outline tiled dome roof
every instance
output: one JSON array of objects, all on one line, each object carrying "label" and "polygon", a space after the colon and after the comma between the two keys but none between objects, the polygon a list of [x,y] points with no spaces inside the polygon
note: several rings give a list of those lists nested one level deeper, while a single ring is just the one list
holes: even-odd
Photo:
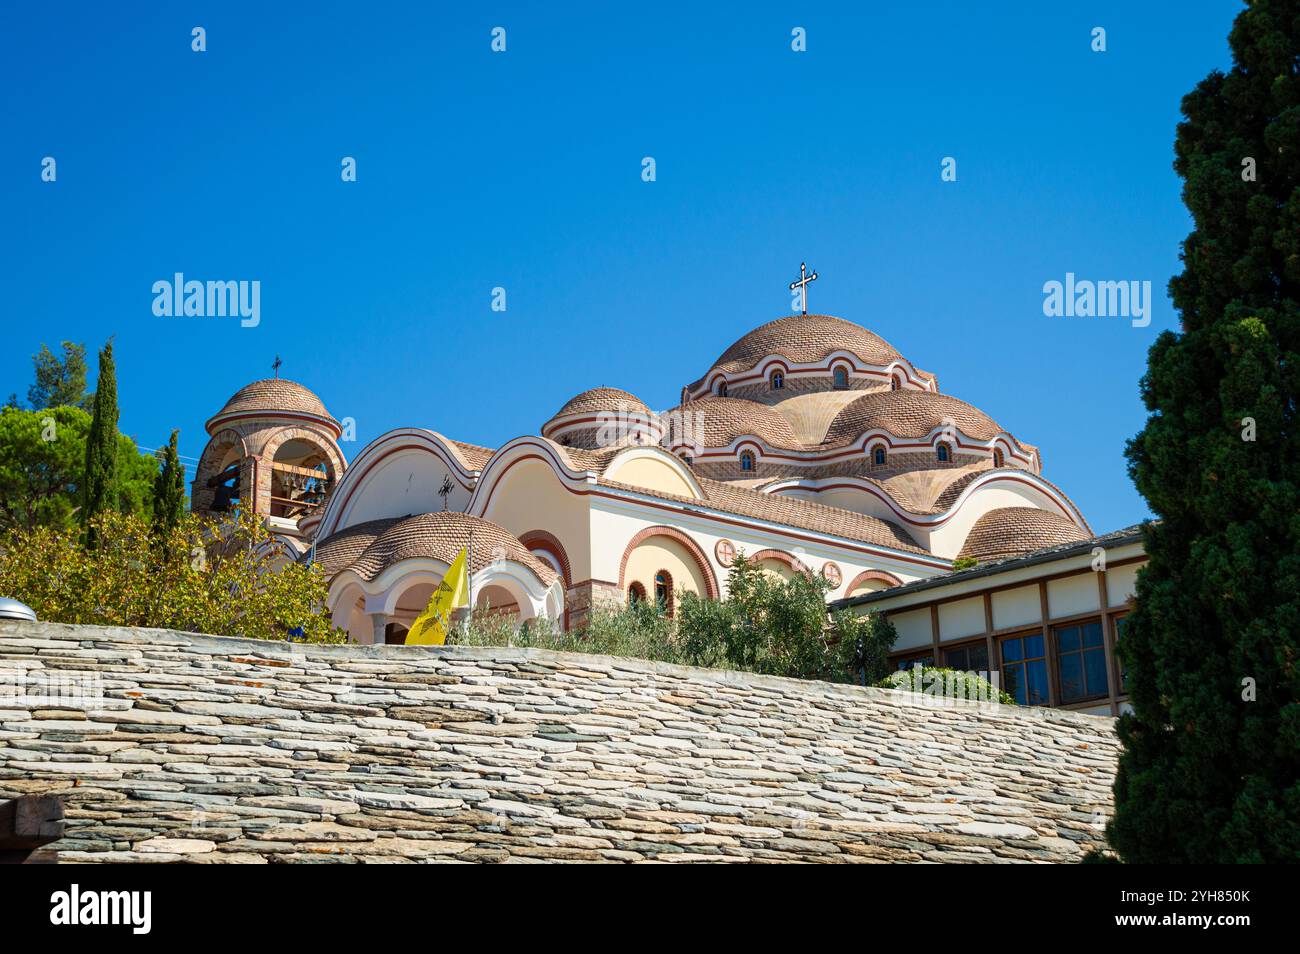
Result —
[{"label": "tiled dome roof", "polygon": [[494,523],[461,512],[445,511],[421,514],[390,521],[373,521],[340,531],[318,544],[317,557],[323,564],[328,559],[333,566],[340,562],[335,556],[352,556],[357,540],[346,537],[351,532],[355,538],[362,538],[376,530],[380,530],[356,557],[332,571],[351,569],[367,581],[373,580],[387,568],[407,559],[434,558],[450,564],[474,534],[470,558],[470,572],[477,572],[497,560],[505,559],[527,567],[547,587],[557,578],[554,569],[536,557],[510,532]]},{"label": "tiled dome roof", "polygon": [[337,426],[336,422],[331,416],[319,398],[305,386],[283,378],[273,378],[255,381],[239,389],[226,403],[221,410],[208,421],[206,427],[210,434],[214,431],[214,423],[229,415],[262,412],[272,416],[278,413],[306,413],[326,420]]},{"label": "tiled dome roof", "polygon": [[899,437],[922,437],[949,420],[966,435],[981,440],[989,440],[1004,430],[983,411],[949,395],[928,391],[906,390],[870,391],[847,405],[836,416],[826,434],[825,444],[835,446],[853,442],[873,428],[879,428]]},{"label": "tiled dome roof", "polygon": [[620,411],[649,414],[649,409],[639,398],[627,391],[610,387],[598,387],[581,392],[564,404],[552,419],[580,413],[597,413],[603,411],[615,412]]},{"label": "tiled dome roof", "polygon": [[770,406],[745,399],[710,396],[683,404],[663,416],[676,423],[680,414],[680,425],[674,423],[673,432],[682,434],[685,438],[698,440],[704,447],[724,447],[737,437],[756,436],[773,448],[798,450],[803,448],[788,419]]},{"label": "tiled dome roof", "polygon": [[1057,514],[1031,507],[1009,507],[992,510],[979,518],[969,532],[958,557],[968,557],[983,561],[1015,556],[1039,549],[1088,539],[1088,535],[1070,520]]},{"label": "tiled dome roof", "polygon": [[902,357],[886,340],[856,324],[830,315],[811,314],[784,317],[764,324],[746,334],[729,347],[716,361],[710,371],[721,370],[732,372],[748,370],[768,355],[780,355],[794,362],[813,362],[841,350],[855,354],[868,364],[884,365]]}]

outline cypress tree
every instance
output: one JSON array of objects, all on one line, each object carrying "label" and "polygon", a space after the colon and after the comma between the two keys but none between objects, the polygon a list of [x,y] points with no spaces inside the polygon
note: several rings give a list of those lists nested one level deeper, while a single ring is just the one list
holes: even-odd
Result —
[{"label": "cypress tree", "polygon": [[[92,419],[87,439],[81,520],[85,527],[96,514],[117,508],[117,486],[118,412],[114,361],[111,339],[100,352],[98,380],[92,408]],[[93,543],[94,534],[88,529],[88,540]]]},{"label": "cypress tree", "polygon": [[173,430],[168,445],[160,452],[161,467],[155,477],[153,496],[153,526],[159,530],[168,530],[173,528],[180,522],[184,509],[184,473],[180,463],[178,449],[178,430]]},{"label": "cypress tree", "polygon": [[1184,270],[1169,283],[1182,331],[1162,333],[1152,347],[1140,390],[1151,417],[1127,449],[1130,474],[1159,519],[1144,531],[1149,563],[1138,579],[1135,610],[1128,616],[1119,649],[1134,710],[1118,724],[1122,744],[1109,841],[1129,862],[1275,862],[1300,860],[1300,422],[1296,414],[1300,374],[1300,9],[1293,0],[1249,0],[1230,32],[1233,68],[1211,74],[1183,99],[1174,162],[1195,227],[1181,247]]}]

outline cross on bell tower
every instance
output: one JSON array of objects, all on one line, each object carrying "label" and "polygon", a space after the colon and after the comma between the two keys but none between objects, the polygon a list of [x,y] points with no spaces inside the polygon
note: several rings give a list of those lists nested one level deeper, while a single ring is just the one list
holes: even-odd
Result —
[{"label": "cross on bell tower", "polygon": [[789,287],[792,291],[797,288],[800,288],[801,298],[801,306],[802,314],[807,315],[807,287],[809,283],[817,279],[817,274],[814,270],[810,275],[807,270],[806,263],[801,263],[801,279],[790,283]]}]

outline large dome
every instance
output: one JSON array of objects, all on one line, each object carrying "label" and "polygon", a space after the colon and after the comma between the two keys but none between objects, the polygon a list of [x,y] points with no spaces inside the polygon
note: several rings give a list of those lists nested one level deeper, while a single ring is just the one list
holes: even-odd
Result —
[{"label": "large dome", "polygon": [[219,425],[228,417],[261,414],[269,416],[292,416],[296,414],[303,414],[322,419],[338,429],[338,424],[329,413],[320,399],[308,388],[291,380],[280,378],[272,378],[255,381],[239,389],[205,425],[209,434],[213,434]]},{"label": "large dome", "polygon": [[719,370],[732,373],[748,370],[770,355],[779,355],[793,362],[804,363],[818,361],[837,351],[848,351],[870,365],[886,365],[902,357],[885,339],[850,321],[827,315],[811,314],[784,317],[764,324],[746,334],[724,351],[711,368],[709,374]]}]

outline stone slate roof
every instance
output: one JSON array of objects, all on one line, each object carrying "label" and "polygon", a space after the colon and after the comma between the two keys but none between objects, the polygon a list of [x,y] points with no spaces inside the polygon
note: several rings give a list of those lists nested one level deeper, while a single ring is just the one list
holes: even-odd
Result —
[{"label": "stone slate roof", "polygon": [[338,426],[321,401],[312,391],[302,385],[284,378],[274,378],[255,381],[238,390],[226,403],[221,410],[208,421],[206,426],[210,434],[213,430],[213,422],[233,413],[265,412],[271,415],[286,412],[301,412],[324,418]]},{"label": "stone slate roof", "polygon": [[972,527],[958,556],[977,559],[981,561],[1011,557],[1048,547],[1080,541],[1089,537],[1074,522],[1060,515],[1032,507],[1007,507],[992,510],[980,517]]},{"label": "stone slate roof", "polygon": [[536,650],[385,646],[318,646],[220,638],[165,631],[0,621],[0,676],[54,669],[96,673],[104,694],[48,704],[15,696],[0,708],[0,800],[47,791],[64,798],[68,833],[51,846],[64,862],[541,861],[1075,862],[1102,843],[1102,824],[1110,814],[1118,747],[1111,719],[1049,709],[933,702],[909,693]]}]

